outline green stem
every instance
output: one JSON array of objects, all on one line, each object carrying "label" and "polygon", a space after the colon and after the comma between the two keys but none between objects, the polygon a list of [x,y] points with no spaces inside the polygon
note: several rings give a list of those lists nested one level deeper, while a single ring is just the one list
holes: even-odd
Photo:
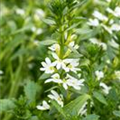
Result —
[{"label": "green stem", "polygon": [[90,114],[91,113],[91,109],[90,105],[91,101],[89,100],[88,99],[87,110],[87,114]]}]

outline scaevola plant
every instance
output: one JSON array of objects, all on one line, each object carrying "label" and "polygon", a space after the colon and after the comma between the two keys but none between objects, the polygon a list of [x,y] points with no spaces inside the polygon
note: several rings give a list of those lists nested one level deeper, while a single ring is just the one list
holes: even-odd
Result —
[{"label": "scaevola plant", "polygon": [[[78,116],[82,116],[91,114],[96,104],[96,99],[103,104],[107,106],[108,103],[104,97],[108,95],[111,87],[105,83],[109,74],[115,70],[111,70],[110,73],[107,73],[106,68],[108,69],[110,63],[108,59],[105,66],[99,67],[100,62],[107,58],[103,55],[107,51],[108,47],[106,43],[101,41],[105,41],[106,35],[102,36],[103,32],[110,36],[111,41],[108,43],[117,49],[120,47],[114,40],[114,39],[118,40],[117,34],[120,30],[119,21],[117,21],[120,16],[119,11],[120,7],[115,7],[113,10],[107,6],[105,11],[108,16],[103,14],[98,10],[94,10],[91,18],[87,19],[83,17],[77,17],[75,13],[77,12],[77,8],[81,5],[79,1],[75,0],[54,0],[50,5],[51,15],[51,20],[50,18],[51,24],[54,28],[54,42],[49,44],[48,47],[49,54],[41,64],[43,66],[39,69],[45,73],[50,75],[45,80],[44,84],[51,84],[52,88],[47,91],[51,93],[48,95],[47,102],[43,100],[43,105],[38,105],[36,109],[43,110],[51,110],[54,104],[56,104],[52,102],[55,101],[60,107],[59,109],[63,110],[67,107],[66,102],[70,102],[70,106],[72,97],[73,96],[77,98],[77,94],[86,94],[90,96],[88,101],[86,99],[77,112]],[[80,37],[78,38],[77,32],[79,32],[79,28],[76,30],[77,27],[85,27],[80,25],[81,23],[80,19],[85,20],[86,28],[90,28],[91,31],[96,29],[101,31],[92,36],[97,36],[88,38],[86,39],[90,41],[89,45],[84,42],[81,42]],[[115,76],[119,73],[119,71],[115,71]],[[100,36],[103,40],[98,40]],[[80,46],[81,44],[85,45],[85,47]],[[76,21],[76,24],[73,23]],[[79,22],[75,20],[79,20]],[[107,4],[108,0],[106,3]]]},{"label": "scaevola plant", "polygon": [[[77,35],[75,34],[74,33],[73,19],[75,15],[76,8],[75,6],[80,3],[76,0],[53,0],[55,1],[50,4],[50,9],[52,13],[52,15],[51,17],[55,24],[53,25],[55,28],[55,33],[59,35],[57,36],[56,37],[56,43],[55,43],[50,46],[48,46],[48,48],[50,52],[51,57],[46,57],[44,62],[40,63],[42,64],[42,67],[39,69],[42,71],[46,74],[50,74],[50,78],[48,78],[45,80],[45,84],[52,82],[59,87],[56,88],[58,89],[51,90],[51,93],[53,93],[48,95],[48,96],[51,100],[55,100],[62,108],[64,105],[64,99],[69,99],[71,93],[69,93],[70,89],[81,90],[81,87],[84,86],[84,82],[85,80],[80,77],[82,76],[78,76],[78,74],[81,70],[79,66],[80,60],[79,56],[78,58],[76,58],[72,57],[72,53],[74,53],[79,47],[77,43],[76,42]],[[44,100],[43,104],[44,103],[42,107],[38,106],[37,107],[38,109],[43,110],[50,108]],[[63,91],[63,90],[67,92],[68,95],[66,96],[62,95],[61,91]],[[59,91],[59,93],[56,92]]]}]

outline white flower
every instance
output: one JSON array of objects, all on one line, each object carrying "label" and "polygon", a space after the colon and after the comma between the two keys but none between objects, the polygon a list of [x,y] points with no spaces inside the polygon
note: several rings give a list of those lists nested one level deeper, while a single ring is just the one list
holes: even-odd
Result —
[{"label": "white flower", "polygon": [[89,39],[91,43],[92,42],[93,44],[97,44],[98,46],[102,46],[103,50],[106,50],[107,49],[107,45],[105,43],[101,42],[96,38],[91,38]]},{"label": "white flower", "polygon": [[66,72],[72,71],[76,73],[76,72],[81,70],[82,69],[76,67],[79,65],[79,59],[65,59],[64,62],[69,65],[67,65],[67,69],[68,71]]},{"label": "white flower", "polygon": [[3,73],[2,69],[1,71],[0,69],[0,75],[4,74]]},{"label": "white flower", "polygon": [[53,46],[47,47],[52,51],[60,51],[60,45],[56,43],[56,44],[51,45]]},{"label": "white flower", "polygon": [[42,71],[46,71],[44,72],[48,74],[50,73],[50,74],[54,72],[54,68],[55,64],[50,62],[52,61],[47,57],[45,60],[46,61],[41,63],[43,67],[39,69]]},{"label": "white flower", "polygon": [[45,101],[43,101],[42,104],[42,106],[40,105],[37,106],[37,109],[42,110],[46,110],[50,109],[50,108],[49,104]]},{"label": "white flower", "polygon": [[86,109],[87,103],[88,102],[85,102],[79,111],[79,113],[77,114],[83,115],[87,113],[87,107]]},{"label": "white flower", "polygon": [[34,26],[31,28],[32,32],[36,32],[37,35],[39,35],[44,31],[40,28],[38,28],[38,29]]},{"label": "white flower", "polygon": [[112,34],[113,33],[110,27],[107,26],[103,24],[100,25],[110,34]]},{"label": "white flower", "polygon": [[76,43],[76,46],[74,41],[73,41],[71,42],[70,42],[68,46],[75,49],[78,49],[79,47]]},{"label": "white flower", "polygon": [[106,11],[112,14],[116,17],[120,17],[120,7],[116,7],[114,11],[110,8],[107,8]]},{"label": "white flower", "polygon": [[109,22],[110,26],[111,25],[115,22],[114,21],[112,18]]},{"label": "white flower", "polygon": [[35,10],[34,19],[36,20],[40,20],[40,19],[45,17],[45,12],[41,9],[37,9]]},{"label": "white flower", "polygon": [[52,53],[52,56],[56,59],[54,63],[55,64],[57,69],[59,70],[61,68],[65,70],[66,71],[68,71],[68,68],[66,68],[66,64],[65,64],[64,60],[60,59],[56,53]]},{"label": "white flower", "polygon": [[18,8],[17,10],[16,8],[16,12],[17,14],[22,16],[26,14],[25,13],[24,9],[22,9]]},{"label": "white flower", "polygon": [[97,19],[89,19],[89,22],[87,22],[88,25],[97,27],[98,25],[99,27],[99,20]]},{"label": "white flower", "polygon": [[101,42],[100,45],[101,47],[102,45],[103,50],[107,50],[107,45],[105,43]]},{"label": "white flower", "polygon": [[112,1],[110,0],[105,0],[110,3]]},{"label": "white flower", "polygon": [[119,44],[116,43],[114,39],[113,39],[109,41],[109,44],[113,47],[118,49],[119,48]]},{"label": "white flower", "polygon": [[48,95],[49,98],[56,101],[62,108],[63,106],[62,95],[59,95],[56,91],[52,90],[51,91],[52,94]]},{"label": "white flower", "polygon": [[55,73],[55,74],[51,76],[51,78],[46,80],[45,83],[52,82],[58,83],[62,83],[62,79],[61,81],[60,76],[58,73]]},{"label": "white flower", "polygon": [[102,21],[107,21],[109,19],[107,17],[102,14],[98,11],[94,11],[93,14],[93,16]]},{"label": "white flower", "polygon": [[67,75],[67,81],[66,79],[63,83],[63,86],[66,90],[68,87],[69,86],[70,86],[77,90],[80,90],[81,88],[81,86],[85,85],[83,84],[84,80],[85,79],[81,79],[79,80],[75,78],[68,74]]},{"label": "white flower", "polygon": [[120,7],[117,6],[114,11],[115,12],[115,16],[118,17],[120,17]]},{"label": "white flower", "polygon": [[111,26],[111,30],[119,32],[117,31],[120,31],[120,25],[118,24],[114,24]]},{"label": "white flower", "polygon": [[115,71],[115,75],[117,79],[118,78],[120,81],[120,71]]},{"label": "white flower", "polygon": [[98,80],[99,80],[104,77],[104,73],[101,71],[95,71],[95,75],[96,75]]},{"label": "white flower", "polygon": [[100,85],[103,89],[103,92],[107,94],[108,94],[110,89],[112,88],[110,87],[108,87],[105,83],[101,82]]}]

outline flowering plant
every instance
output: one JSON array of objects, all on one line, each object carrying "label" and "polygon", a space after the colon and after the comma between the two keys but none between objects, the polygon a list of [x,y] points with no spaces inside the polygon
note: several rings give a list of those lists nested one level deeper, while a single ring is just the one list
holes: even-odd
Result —
[{"label": "flowering plant", "polygon": [[[39,0],[33,3],[30,0],[28,8],[21,9],[17,6],[10,11],[10,9],[4,1],[2,4],[3,8],[1,17],[7,21],[0,19],[2,28],[1,31],[1,51],[0,59],[1,63],[0,80],[0,86],[2,90],[0,102],[0,115],[3,120],[13,120],[11,119],[20,120],[120,120],[120,45],[120,0],[53,0],[48,5],[48,1],[46,0],[40,4],[41,9],[38,8]],[[9,17],[15,13],[13,20]],[[27,7],[27,2],[24,3]],[[8,31],[5,31],[6,27]],[[4,88],[5,84],[7,88]],[[46,6],[47,3],[48,9]],[[8,38],[5,36],[8,35]]]}]

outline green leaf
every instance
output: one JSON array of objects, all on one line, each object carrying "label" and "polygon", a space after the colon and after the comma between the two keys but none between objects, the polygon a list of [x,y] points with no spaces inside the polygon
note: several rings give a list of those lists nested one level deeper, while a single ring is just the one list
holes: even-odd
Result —
[{"label": "green leaf", "polygon": [[16,107],[13,101],[14,100],[6,99],[1,99],[0,102],[0,112],[2,112],[10,110],[15,108]]},{"label": "green leaf", "polygon": [[103,95],[101,93],[94,91],[93,94],[94,97],[100,102],[106,105],[107,105],[107,102]]},{"label": "green leaf", "polygon": [[42,19],[43,21],[44,22],[49,25],[53,25],[56,24],[54,20],[48,19]]},{"label": "green leaf", "polygon": [[46,79],[50,77],[52,75],[50,74],[43,73],[40,77],[39,79]]},{"label": "green leaf", "polygon": [[67,117],[61,106],[55,101],[51,101],[51,102],[56,109],[61,113],[61,116],[62,114],[64,118],[68,118]]},{"label": "green leaf", "polygon": [[27,98],[29,100],[32,102],[32,101],[36,101],[35,100],[36,95],[39,90],[39,86],[34,82],[32,81],[28,81],[26,86],[24,87],[24,91]]},{"label": "green leaf", "polygon": [[29,119],[32,120],[39,120],[37,116],[33,116]]},{"label": "green leaf", "polygon": [[47,45],[45,46],[51,45],[55,43],[57,43],[57,41],[53,40],[44,40],[40,42],[38,42],[42,45]]},{"label": "green leaf", "polygon": [[118,117],[120,117],[120,111],[115,110],[114,112],[113,110],[113,114]]},{"label": "green leaf", "polygon": [[80,96],[66,105],[66,106],[63,107],[64,112],[65,110],[66,115],[75,116],[77,116],[78,115],[80,110],[84,104],[89,98],[90,100],[90,96],[86,94],[85,94],[81,96]]},{"label": "green leaf", "polygon": [[94,114],[90,114],[92,115],[89,115],[82,119],[83,120],[98,120],[99,118],[99,116]]},{"label": "green leaf", "polygon": [[79,25],[80,25],[81,22],[77,23],[76,23],[72,25],[72,26],[65,30],[68,31],[75,28]]}]

